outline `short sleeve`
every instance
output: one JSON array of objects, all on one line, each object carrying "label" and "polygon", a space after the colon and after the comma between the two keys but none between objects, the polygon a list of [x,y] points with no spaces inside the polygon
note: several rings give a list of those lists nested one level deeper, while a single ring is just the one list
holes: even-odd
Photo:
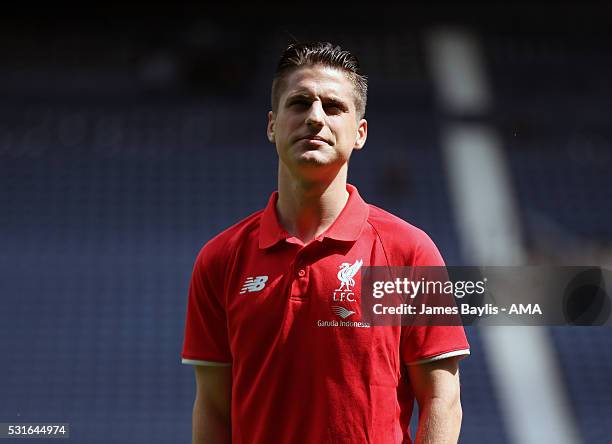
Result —
[{"label": "short sleeve", "polygon": [[[420,364],[456,356],[464,357],[470,354],[469,346],[463,326],[410,326],[402,327],[402,334],[400,348],[403,362],[409,365]],[[417,245],[411,266],[445,266],[444,261],[435,243],[423,232],[422,237]]]},{"label": "short sleeve", "polygon": [[430,362],[455,356],[460,356],[464,357],[470,354],[469,346],[462,326],[411,326],[402,331],[401,350],[403,362],[409,365],[420,364]]},{"label": "short sleeve", "polygon": [[232,361],[227,332],[227,322],[221,286],[216,282],[215,277],[220,275],[215,268],[213,253],[209,246],[205,246],[200,252],[195,262],[190,282],[188,294],[188,300],[182,358],[182,362],[186,364],[203,365],[231,365]]}]

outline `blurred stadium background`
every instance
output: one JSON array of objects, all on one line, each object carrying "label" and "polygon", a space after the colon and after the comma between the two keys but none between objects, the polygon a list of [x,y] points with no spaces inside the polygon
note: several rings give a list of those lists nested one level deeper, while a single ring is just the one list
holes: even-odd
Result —
[{"label": "blurred stadium background", "polygon": [[[192,368],[179,364],[188,281],[197,250],[217,232],[263,206],[276,185],[276,153],[264,136],[271,78],[279,53],[294,38],[336,41],[358,55],[370,80],[368,144],[352,159],[350,179],[368,201],[389,210],[429,232],[450,264],[478,264],[487,258],[486,250],[465,225],[466,210],[475,210],[500,233],[482,238],[499,251],[491,262],[612,266],[612,118],[612,41],[608,28],[612,14],[603,4],[425,5],[400,7],[383,4],[377,6],[289,5],[281,12],[252,6],[214,11],[201,6],[106,4],[73,10],[14,8],[2,14],[0,30],[0,422],[70,422],[73,442],[189,442],[194,385]],[[488,338],[490,330],[467,328],[473,354],[462,363],[463,443],[612,442],[612,330],[592,327],[537,328],[538,342],[515,331],[513,349],[503,349],[504,340]],[[548,392],[541,387],[540,353],[551,358]],[[466,139],[492,155],[470,157]],[[495,350],[521,363],[500,372],[503,360]],[[551,440],[560,421],[566,438]],[[479,191],[465,195],[466,176]],[[459,152],[474,170],[461,170]],[[504,258],[504,244],[514,252]]]}]

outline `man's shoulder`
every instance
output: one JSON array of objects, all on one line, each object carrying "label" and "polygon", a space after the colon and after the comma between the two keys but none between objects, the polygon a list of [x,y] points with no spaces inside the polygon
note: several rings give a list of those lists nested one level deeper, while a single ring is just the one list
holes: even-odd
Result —
[{"label": "man's shoulder", "polygon": [[380,236],[394,240],[420,240],[429,238],[428,234],[420,228],[397,216],[383,209],[371,204],[368,204],[370,208],[368,221],[379,234]]},{"label": "man's shoulder", "polygon": [[257,231],[259,227],[261,217],[264,209],[257,211],[224,230],[205,243],[198,255],[200,259],[214,260],[226,257],[231,254]]},{"label": "man's shoulder", "polygon": [[429,235],[422,229],[391,213],[374,205],[369,204],[370,209],[369,213],[368,222],[373,228],[386,250],[392,257],[392,262],[398,262],[402,265],[442,265],[443,261],[436,245]]}]

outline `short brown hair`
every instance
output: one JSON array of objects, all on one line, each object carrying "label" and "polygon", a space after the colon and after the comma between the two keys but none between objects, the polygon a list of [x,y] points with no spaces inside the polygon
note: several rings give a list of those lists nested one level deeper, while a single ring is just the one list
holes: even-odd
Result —
[{"label": "short brown hair", "polygon": [[301,67],[308,66],[321,65],[342,70],[347,76],[354,86],[356,111],[359,117],[364,118],[367,99],[367,77],[362,73],[358,59],[350,52],[328,42],[306,42],[304,43],[296,43],[289,45],[280,58],[272,84],[271,102],[273,112],[277,111],[284,80],[288,74]]}]

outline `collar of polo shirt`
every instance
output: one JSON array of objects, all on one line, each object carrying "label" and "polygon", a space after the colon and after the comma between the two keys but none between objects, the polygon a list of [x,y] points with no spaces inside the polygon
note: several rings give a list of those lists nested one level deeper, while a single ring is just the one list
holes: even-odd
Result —
[{"label": "collar of polo shirt", "polygon": [[[347,189],[349,197],[345,206],[333,224],[323,233],[315,239],[320,241],[325,237],[341,241],[356,241],[359,237],[367,220],[369,212],[369,207],[363,200],[354,186],[347,184]],[[271,196],[263,213],[260,224],[259,247],[263,249],[269,248],[282,240],[295,239],[280,224],[276,211],[276,205],[278,198],[278,191],[275,191]]]}]

